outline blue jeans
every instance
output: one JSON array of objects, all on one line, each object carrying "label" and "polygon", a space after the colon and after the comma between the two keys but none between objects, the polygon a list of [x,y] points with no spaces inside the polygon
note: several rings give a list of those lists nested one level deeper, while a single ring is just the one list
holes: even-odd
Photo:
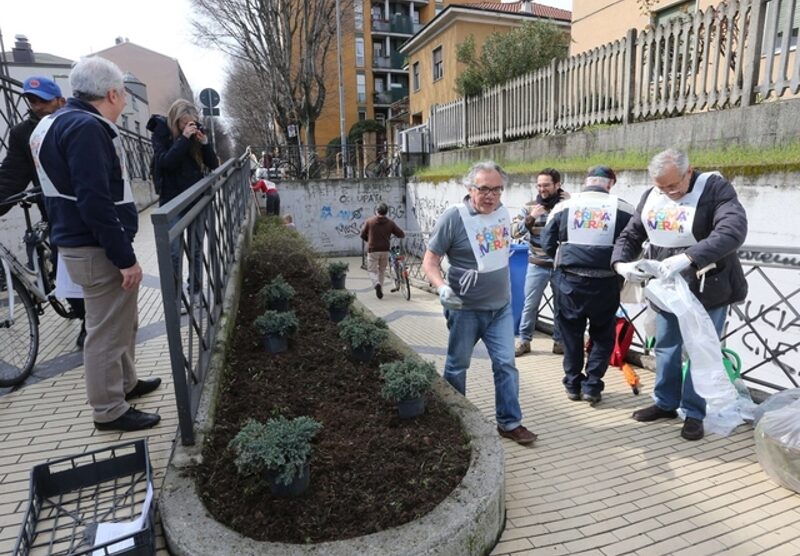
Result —
[{"label": "blue jeans", "polygon": [[[665,410],[674,410],[681,407],[687,416],[700,420],[704,419],[706,412],[706,401],[694,391],[691,375],[691,371],[687,372],[685,382],[682,376],[682,350],[683,342],[678,323],[677,317],[671,313],[656,313],[656,341],[655,352],[657,369],[654,391],[657,406]],[[707,311],[718,333],[720,336],[726,319],[728,306],[723,306]]]},{"label": "blue jeans", "polygon": [[444,379],[464,396],[466,391],[466,372],[469,366],[474,347],[479,339],[483,340],[491,359],[495,390],[496,419],[499,427],[504,430],[512,430],[521,425],[522,415],[519,403],[519,378],[515,363],[512,309],[510,303],[498,310],[446,310],[445,315],[449,331],[448,348],[444,372]]},{"label": "blue jeans", "polygon": [[553,277],[554,269],[537,265],[529,262],[527,268],[524,289],[525,298],[519,328],[519,338],[523,341],[531,341],[535,330],[540,303],[547,284],[550,281],[553,296],[554,321],[553,340],[557,342],[561,340],[555,317],[555,283]]}]

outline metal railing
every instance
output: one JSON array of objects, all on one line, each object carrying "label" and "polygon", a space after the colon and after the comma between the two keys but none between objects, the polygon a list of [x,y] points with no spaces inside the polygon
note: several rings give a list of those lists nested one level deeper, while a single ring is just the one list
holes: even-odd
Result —
[{"label": "metal railing", "polygon": [[549,66],[485,90],[481,94],[432,107],[430,116],[431,138],[434,149],[439,150],[497,142],[543,133],[571,130],[594,124],[627,123],[696,112],[743,107],[800,93],[800,66],[795,45],[791,42],[796,35],[792,16],[798,8],[793,0],[732,0],[642,31],[632,29],[620,39],[563,60],[554,59]]},{"label": "metal railing", "polygon": [[[253,226],[252,198],[249,185],[250,160],[248,153],[237,159],[232,159],[180,195],[152,213],[169,350],[182,444],[194,444],[193,420],[197,410],[221,318],[224,294],[233,270],[237,251],[244,239],[246,230]],[[178,268],[173,263],[172,247],[179,247]],[[188,285],[185,292],[183,286],[183,269],[188,269]],[[181,322],[181,309],[187,313],[187,321]]]}]

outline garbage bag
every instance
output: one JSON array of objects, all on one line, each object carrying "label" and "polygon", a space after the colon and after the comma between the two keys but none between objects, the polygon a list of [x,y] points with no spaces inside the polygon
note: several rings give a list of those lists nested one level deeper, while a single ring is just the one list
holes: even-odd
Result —
[{"label": "garbage bag", "polygon": [[757,458],[766,474],[774,481],[788,489],[800,493],[800,399],[785,407],[765,413],[760,420],[755,430],[755,443]]},{"label": "garbage bag", "polygon": [[800,399],[800,388],[795,388],[793,389],[787,389],[773,394],[760,404],[757,407],[754,412],[754,424],[756,426],[765,413],[779,409],[791,404],[795,401]]},{"label": "garbage bag", "polygon": [[[650,280],[645,288],[645,296],[662,311],[673,313],[678,321],[685,350],[691,362],[691,375],[695,391],[707,401],[705,424],[706,431],[724,436],[728,435],[751,414],[753,402],[748,396],[741,396],[728,377],[723,364],[720,343],[714,324],[703,306],[690,290],[687,283],[679,274],[670,279],[656,278]],[[646,272],[658,277],[658,262],[650,260],[639,261],[639,267]]]}]

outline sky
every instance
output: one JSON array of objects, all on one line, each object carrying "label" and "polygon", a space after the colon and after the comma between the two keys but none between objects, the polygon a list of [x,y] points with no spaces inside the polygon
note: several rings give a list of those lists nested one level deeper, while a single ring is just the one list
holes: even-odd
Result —
[{"label": "sky", "polygon": [[[24,0],[2,0],[3,6],[0,16],[0,27],[6,51],[11,51],[16,34],[26,35],[34,51],[47,53],[75,60],[84,55],[114,46],[116,37],[124,37],[137,44],[178,60],[195,94],[207,87],[214,88],[224,96],[226,57],[217,51],[194,45],[191,24],[192,9],[189,0],[139,0],[135,2],[121,3],[105,0],[82,0],[73,4],[62,0],[36,0],[29,4]],[[573,0],[537,0],[538,3],[571,10]]]}]

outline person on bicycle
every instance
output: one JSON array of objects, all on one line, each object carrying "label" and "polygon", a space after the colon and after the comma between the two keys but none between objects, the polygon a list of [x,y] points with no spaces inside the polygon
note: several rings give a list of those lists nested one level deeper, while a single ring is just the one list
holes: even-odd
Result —
[{"label": "person on bicycle", "polygon": [[126,107],[126,95],[122,72],[114,63],[100,57],[85,57],[75,64],[70,75],[73,98],[68,99],[65,108],[43,119],[32,133],[30,143],[51,223],[51,242],[59,248],[62,258],[73,281],[82,287],[85,295],[87,336],[84,348],[85,383],[96,429],[131,431],[153,427],[161,420],[158,414],[139,411],[129,405],[128,400],[151,392],[160,386],[161,379],[141,380],[137,378],[135,366],[135,349],[138,320],[137,297],[143,274],[133,247],[133,240],[138,228],[138,215],[127,170],[120,132],[114,123]]},{"label": "person on bicycle", "polygon": [[393,235],[398,238],[405,238],[405,233],[394,221],[387,217],[388,207],[386,203],[381,202],[376,208],[375,215],[365,221],[360,234],[363,241],[367,242],[368,249],[367,262],[367,269],[375,290],[376,295],[380,300],[383,296],[382,288],[389,258],[390,240]]},{"label": "person on bicycle", "polygon": [[[0,202],[23,191],[32,182],[36,188],[40,186],[29,144],[31,134],[42,118],[55,112],[65,105],[66,101],[59,86],[52,80],[46,77],[32,76],[25,80],[23,86],[23,95],[31,107],[26,119],[12,128],[9,133],[9,143],[6,157],[0,165]],[[82,319],[82,326],[75,344],[79,347],[83,347],[86,335],[84,301],[80,298],[67,298],[75,317]],[[43,203],[38,203],[43,220],[47,222],[47,215]],[[0,206],[0,216],[9,211],[13,205]],[[52,263],[57,269],[57,250],[53,247],[52,254],[53,258]]]}]

